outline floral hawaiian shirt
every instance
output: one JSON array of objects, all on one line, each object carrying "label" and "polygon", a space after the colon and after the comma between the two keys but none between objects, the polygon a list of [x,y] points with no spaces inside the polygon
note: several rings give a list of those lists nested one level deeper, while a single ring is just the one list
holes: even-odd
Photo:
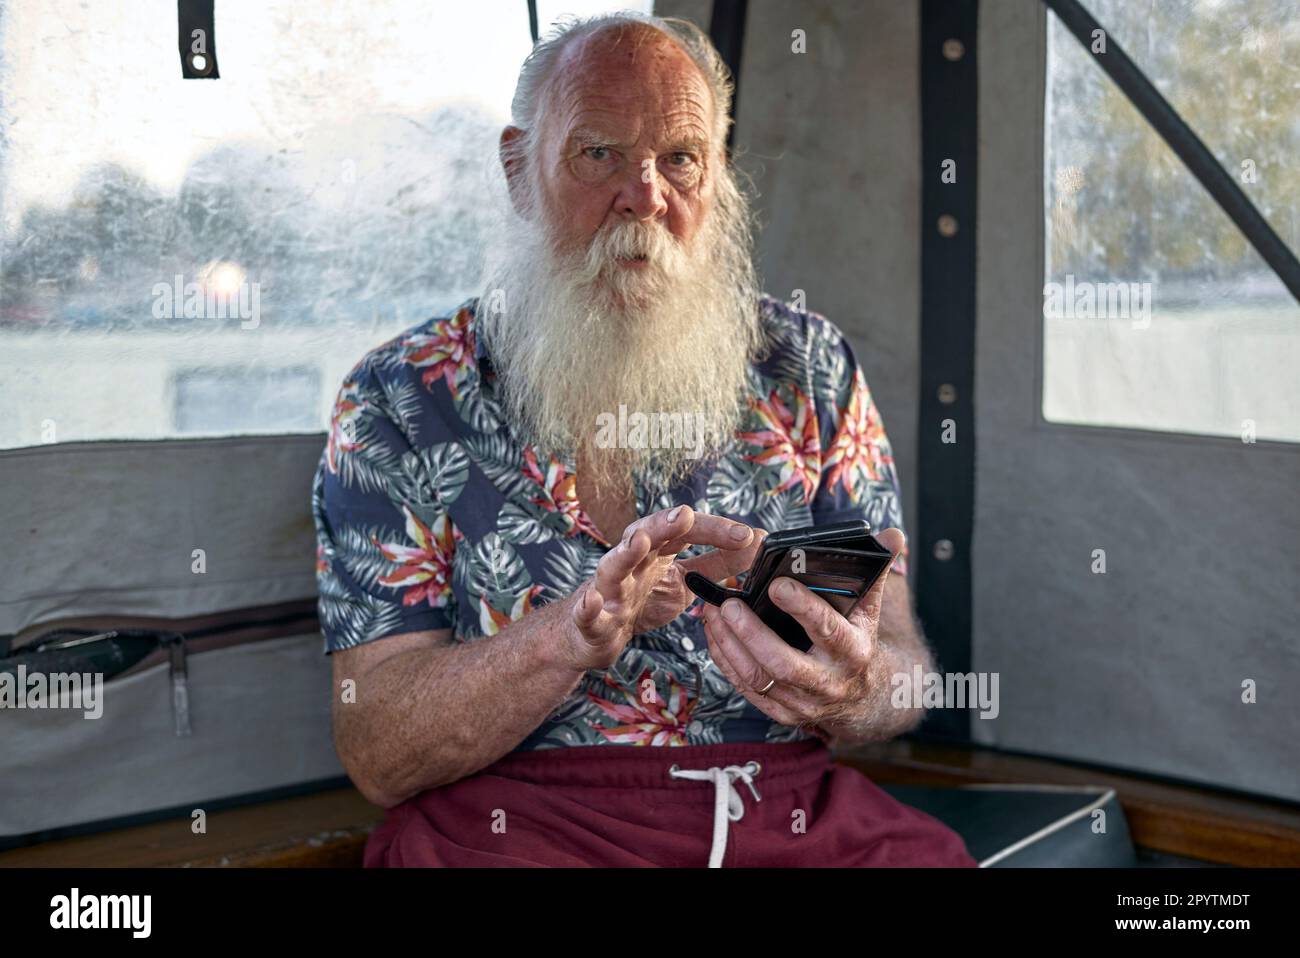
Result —
[{"label": "floral hawaiian shirt", "polygon": [[[330,432],[313,484],[320,617],[327,653],[406,632],[451,629],[454,641],[471,642],[494,634],[540,605],[568,596],[590,575],[609,548],[577,500],[573,458],[543,453],[520,439],[494,396],[495,374],[486,344],[474,334],[476,300],[470,299],[448,316],[431,319],[369,352],[346,378],[333,411]],[[888,439],[860,368],[844,336],[828,319],[762,296],[759,309],[769,348],[750,368],[747,416],[721,453],[699,460],[687,477],[667,491],[635,482],[638,515],[682,504],[772,531],[865,517],[875,530],[902,525],[897,477]],[[750,704],[711,661],[698,601],[665,627],[634,636],[612,668],[588,672],[574,691],[518,748],[526,749],[595,744],[699,745],[726,742],[778,742],[811,738],[812,732],[779,725]],[[904,554],[893,569],[906,574]]]}]

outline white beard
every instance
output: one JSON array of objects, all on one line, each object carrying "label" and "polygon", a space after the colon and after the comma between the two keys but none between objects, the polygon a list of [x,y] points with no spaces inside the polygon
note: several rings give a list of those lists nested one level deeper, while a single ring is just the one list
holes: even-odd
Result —
[{"label": "white beard", "polygon": [[[728,170],[717,181],[715,206],[687,249],[663,225],[629,221],[601,229],[585,250],[557,252],[548,229],[511,211],[500,235],[507,238],[489,258],[477,322],[498,371],[497,388],[505,410],[531,444],[557,455],[584,455],[584,467],[599,487],[622,481],[634,470],[648,483],[666,488],[729,442],[741,418],[748,369],[762,346],[748,204]],[[652,415],[679,413],[692,430],[689,443],[659,437],[657,449],[632,434],[626,448],[610,445],[600,426],[621,413]],[[646,268],[620,266],[618,257],[648,256]]]}]

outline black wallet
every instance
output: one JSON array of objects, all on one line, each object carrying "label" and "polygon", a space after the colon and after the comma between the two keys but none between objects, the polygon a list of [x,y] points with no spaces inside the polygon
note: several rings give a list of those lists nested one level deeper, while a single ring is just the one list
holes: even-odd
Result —
[{"label": "black wallet", "polygon": [[813,644],[799,623],[775,605],[768,595],[768,587],[775,578],[785,576],[795,579],[820,596],[843,615],[847,614],[890,565],[893,555],[870,534],[870,525],[864,520],[853,520],[848,522],[783,531],[769,535],[749,571],[742,589],[730,589],[718,585],[697,572],[688,573],[685,580],[688,587],[704,601],[719,606],[729,598],[736,598],[750,607],[765,624],[796,649],[806,652]]}]

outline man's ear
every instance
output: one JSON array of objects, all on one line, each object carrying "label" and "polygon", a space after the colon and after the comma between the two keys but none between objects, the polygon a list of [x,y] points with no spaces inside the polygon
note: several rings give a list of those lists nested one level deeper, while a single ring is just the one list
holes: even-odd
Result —
[{"label": "man's ear", "polygon": [[526,189],[522,158],[519,153],[519,138],[525,134],[522,129],[512,126],[507,126],[502,131],[499,143],[499,155],[506,178],[507,185],[513,207],[522,216],[526,215],[525,189]]}]

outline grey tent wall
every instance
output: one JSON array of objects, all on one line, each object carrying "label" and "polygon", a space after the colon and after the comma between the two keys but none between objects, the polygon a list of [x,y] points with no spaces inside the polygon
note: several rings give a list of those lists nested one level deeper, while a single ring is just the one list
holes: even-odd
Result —
[{"label": "grey tent wall", "polygon": [[[1300,800],[1300,713],[1293,688],[1300,671],[1300,645],[1296,641],[1296,575],[1300,565],[1300,446],[1049,424],[1040,416],[1043,304],[1043,125],[1046,13],[1037,2],[983,4],[979,51],[981,111],[976,374],[977,457],[974,550],[973,652],[975,669],[1000,673],[1001,713],[997,720],[972,720],[976,740],[1002,747],[1124,767]],[[1091,574],[1092,550],[1106,549],[1107,574]],[[1257,682],[1257,703],[1242,703],[1242,681]]]},{"label": "grey tent wall", "polygon": [[[850,3],[800,0],[754,0],[747,9],[735,142],[737,164],[751,176],[759,194],[758,264],[768,292],[786,301],[803,289],[808,308],[824,314],[846,333],[862,367],[892,444],[902,484],[904,520],[909,531],[916,529],[915,496],[917,391],[919,387],[919,287],[920,95],[917,56],[920,5],[886,0]],[[712,4],[707,0],[659,0],[655,14],[684,17],[708,30]],[[794,30],[805,30],[807,53],[792,53]]]},{"label": "grey tent wall", "polygon": [[[183,617],[314,597],[314,542],[309,483],[326,438],[319,434],[157,442],[73,443],[0,452],[0,539],[8,546],[0,551],[0,634],[13,633],[35,623],[76,616],[127,615]],[[195,549],[203,550],[203,572],[195,572]]]},{"label": "grey tent wall", "polygon": [[[149,616],[185,618],[315,597],[310,480],[325,441],[320,434],[303,436],[74,444],[0,451],[0,634],[76,616]],[[330,729],[330,668],[319,632],[304,632],[187,656],[189,735],[176,735],[173,711],[174,688],[167,663],[105,681],[101,702],[104,721],[86,721],[78,709],[0,710],[0,846],[121,823],[124,817],[153,817],[261,794],[337,782],[342,773]],[[195,565],[194,550],[202,550],[202,571]]]}]

